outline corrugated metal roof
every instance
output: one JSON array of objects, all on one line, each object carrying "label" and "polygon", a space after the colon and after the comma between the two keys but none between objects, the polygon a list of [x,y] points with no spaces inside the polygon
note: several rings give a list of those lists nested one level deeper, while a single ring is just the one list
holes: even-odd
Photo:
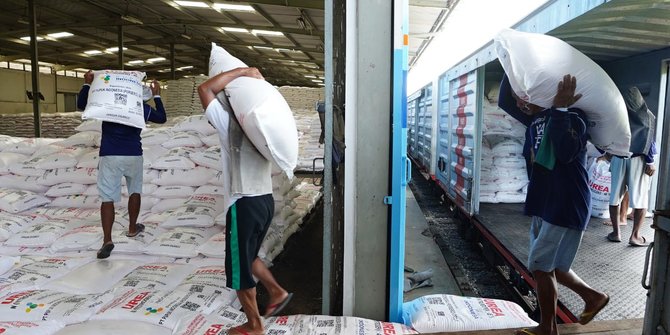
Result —
[{"label": "corrugated metal roof", "polygon": [[549,34],[565,41],[597,61],[609,61],[664,48],[670,46],[670,0],[614,0],[597,7],[592,10],[553,30]]},{"label": "corrugated metal roof", "polygon": [[[182,6],[172,0],[36,0],[38,36],[44,38],[38,45],[39,60],[59,65],[57,69],[93,68],[118,68],[117,54],[109,48],[117,47],[117,25],[123,25],[125,68],[145,71],[153,78],[168,78],[169,72],[158,72],[170,67],[170,42],[175,44],[175,67],[194,66],[178,72],[179,76],[207,73],[210,42],[216,42],[252,66],[259,67],[266,78],[273,84],[315,86],[314,78],[306,78],[305,75],[323,77],[324,61],[323,33],[324,29],[324,2],[320,0],[251,0],[243,2],[199,0],[207,6],[203,8]],[[11,61],[30,58],[29,41],[19,39],[29,35],[28,0],[1,0],[0,5],[0,61]],[[218,10],[213,7],[221,3],[251,6],[251,11]],[[283,32],[279,36],[252,34],[253,29]],[[49,38],[47,34],[66,31],[75,36],[60,38]],[[146,59],[162,56],[165,60],[147,64]],[[243,32],[226,30],[222,27],[242,28]],[[99,50],[101,54],[87,55],[84,51]],[[126,64],[133,60],[145,60],[139,64]]]},{"label": "corrugated metal roof", "polygon": [[410,67],[417,60],[421,53],[427,46],[435,35],[440,31],[443,23],[453,7],[457,4],[458,0],[409,0],[409,63]]},{"label": "corrugated metal roof", "polygon": [[[552,0],[514,26],[517,30],[530,32],[545,33],[562,39],[596,61],[604,62],[627,57],[669,47],[670,43],[670,0]],[[497,58],[492,41],[490,41],[461,62],[447,71],[448,77],[453,78],[486,64]]]}]

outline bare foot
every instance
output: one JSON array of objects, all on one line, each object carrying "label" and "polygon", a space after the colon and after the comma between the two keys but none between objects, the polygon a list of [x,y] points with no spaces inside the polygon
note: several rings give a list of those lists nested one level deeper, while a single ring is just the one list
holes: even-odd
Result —
[{"label": "bare foot", "polygon": [[265,333],[263,328],[254,328],[256,329],[250,327],[249,323],[245,323],[245,324],[231,328],[227,332],[228,335],[264,335]]}]

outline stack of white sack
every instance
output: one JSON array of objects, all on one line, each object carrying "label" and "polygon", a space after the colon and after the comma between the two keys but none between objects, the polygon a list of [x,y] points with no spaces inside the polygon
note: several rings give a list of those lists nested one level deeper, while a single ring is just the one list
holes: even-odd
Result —
[{"label": "stack of white sack", "polygon": [[[300,171],[323,171],[323,165],[324,149],[323,145],[319,144],[319,140],[321,133],[321,126],[318,113],[313,109],[293,109],[293,111],[299,136],[299,143],[298,164],[296,169]],[[315,162],[314,158],[319,158]]]},{"label": "stack of white sack", "polygon": [[528,180],[525,161],[523,154],[523,147],[525,126],[502,110],[497,105],[497,90],[491,90],[488,95],[482,100],[484,115],[484,119],[481,161],[480,196],[480,202],[487,203],[521,203],[525,201],[526,187]]}]

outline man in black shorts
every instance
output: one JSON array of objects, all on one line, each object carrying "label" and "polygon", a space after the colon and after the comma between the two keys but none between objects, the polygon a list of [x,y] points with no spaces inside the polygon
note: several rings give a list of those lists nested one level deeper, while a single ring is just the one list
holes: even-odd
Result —
[{"label": "man in black shorts", "polygon": [[227,280],[227,287],[235,289],[248,321],[244,324],[229,330],[227,334],[264,334],[264,328],[258,309],[254,276],[259,279],[270,295],[269,304],[264,315],[265,317],[277,315],[288,303],[292,296],[278,284],[269,270],[257,256],[272,219],[274,211],[274,201],[272,195],[271,163],[263,157],[244,134],[224,95],[217,96],[230,82],[241,76],[264,79],[256,68],[238,68],[212,77],[198,87],[199,96],[209,122],[218,130],[221,145],[222,177],[224,183],[223,194],[228,210],[226,218],[226,253],[225,264]]}]

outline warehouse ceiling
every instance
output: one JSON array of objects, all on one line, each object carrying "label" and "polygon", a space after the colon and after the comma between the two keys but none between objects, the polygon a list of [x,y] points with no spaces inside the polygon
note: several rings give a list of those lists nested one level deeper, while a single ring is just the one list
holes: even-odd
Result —
[{"label": "warehouse ceiling", "polygon": [[[324,85],[324,0],[261,0],[237,1],[209,0],[189,1],[167,0],[34,0],[36,8],[38,58],[42,65],[52,66],[56,70],[74,70],[118,68],[119,28],[123,35],[123,57],[124,69],[146,71],[148,78],[167,79],[171,78],[171,45],[173,45],[176,77],[207,74],[210,43],[215,42],[251,66],[257,66],[267,79],[275,85],[313,86]],[[0,5],[0,61],[30,63],[29,10],[28,0],[1,0]],[[454,0],[410,0],[410,62],[419,54],[440,26]]]}]

